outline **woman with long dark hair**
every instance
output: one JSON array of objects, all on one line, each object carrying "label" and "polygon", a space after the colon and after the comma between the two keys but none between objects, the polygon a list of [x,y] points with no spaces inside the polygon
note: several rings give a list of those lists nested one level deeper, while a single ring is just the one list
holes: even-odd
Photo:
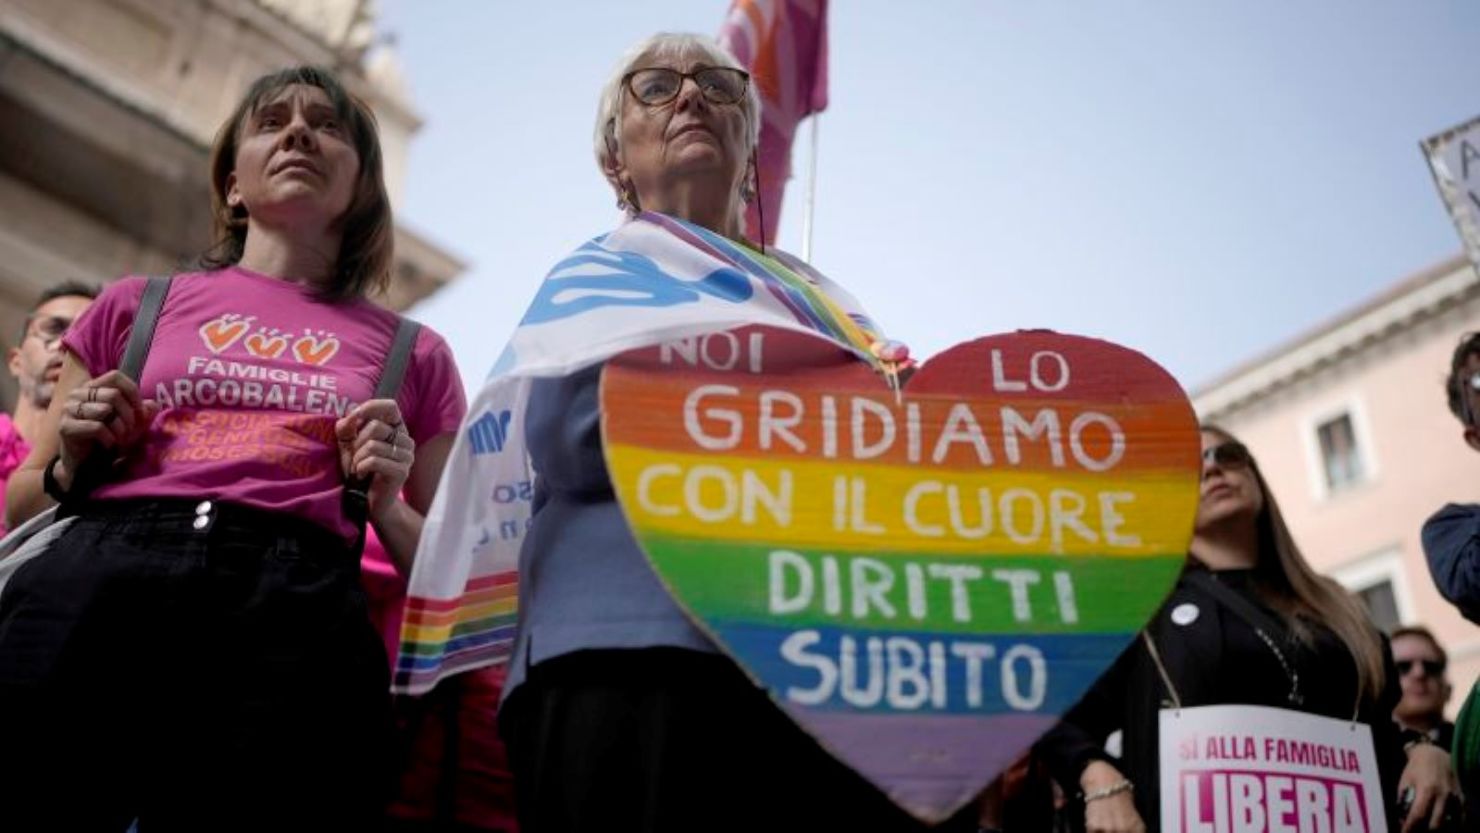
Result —
[{"label": "woman with long dark hair", "polygon": [[[1144,633],[1038,747],[1066,790],[1082,796],[1086,829],[1108,833],[1159,829],[1159,711],[1170,702],[1185,707],[1233,704],[1268,706],[1364,723],[1372,728],[1385,795],[1392,810],[1409,804],[1402,830],[1427,829],[1440,821],[1453,786],[1446,752],[1402,737],[1390,716],[1400,694],[1385,639],[1369,620],[1361,603],[1332,580],[1316,573],[1301,554],[1250,451],[1221,428],[1204,426],[1201,495],[1187,569]],[[1104,740],[1116,729],[1123,731],[1122,753],[1118,760],[1105,753]],[[1250,621],[1247,604],[1252,605],[1258,620]]]}]

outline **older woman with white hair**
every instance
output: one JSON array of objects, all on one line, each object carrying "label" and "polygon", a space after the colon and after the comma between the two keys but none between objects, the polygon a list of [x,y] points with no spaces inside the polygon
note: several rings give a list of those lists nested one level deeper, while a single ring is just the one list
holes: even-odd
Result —
[{"label": "older woman with white hair", "polygon": [[618,506],[603,457],[598,398],[601,363],[616,353],[691,332],[782,320],[774,294],[790,292],[827,320],[791,327],[819,331],[861,355],[904,360],[902,346],[884,340],[849,295],[802,263],[744,237],[744,206],[756,196],[754,159],[759,130],[759,98],[746,72],[710,39],[689,35],[657,35],[630,51],[602,92],[595,134],[596,158],[626,216],[619,228],[581,247],[547,277],[497,372],[532,377],[522,404],[522,435],[535,476],[531,522],[519,545],[520,611],[501,722],[509,742],[522,826],[525,831],[783,829],[913,830],[920,826],[804,734],[683,613],[648,565]]}]

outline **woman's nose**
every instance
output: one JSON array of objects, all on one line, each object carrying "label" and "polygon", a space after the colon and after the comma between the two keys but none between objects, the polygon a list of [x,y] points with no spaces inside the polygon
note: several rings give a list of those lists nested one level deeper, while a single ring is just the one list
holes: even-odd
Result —
[{"label": "woman's nose", "polygon": [[696,79],[692,78],[683,78],[681,82],[680,89],[677,96],[677,103],[680,108],[693,105],[707,106],[707,101]]},{"label": "woman's nose", "polygon": [[286,150],[298,146],[305,150],[311,150],[314,146],[314,133],[302,113],[295,113],[283,134],[283,143]]}]

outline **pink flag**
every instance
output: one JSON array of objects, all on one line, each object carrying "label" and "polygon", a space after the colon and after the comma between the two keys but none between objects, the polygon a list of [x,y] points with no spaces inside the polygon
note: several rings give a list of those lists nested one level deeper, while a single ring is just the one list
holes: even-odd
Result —
[{"label": "pink flag", "polygon": [[[749,70],[763,102],[762,122],[758,152],[760,191],[758,202],[764,211],[764,238],[767,243],[774,241],[785,184],[790,175],[791,146],[798,123],[808,115],[824,110],[827,104],[827,46],[826,23],[827,0],[734,0],[717,39]],[[761,227],[755,202],[747,211],[747,229],[753,238]]]}]

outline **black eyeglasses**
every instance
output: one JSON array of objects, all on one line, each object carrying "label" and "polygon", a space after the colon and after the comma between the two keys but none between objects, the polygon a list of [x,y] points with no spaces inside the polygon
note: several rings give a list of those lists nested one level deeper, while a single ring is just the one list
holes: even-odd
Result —
[{"label": "black eyeglasses", "polygon": [[678,95],[685,79],[693,79],[706,100],[714,104],[729,105],[737,103],[745,96],[750,76],[742,70],[725,67],[705,67],[686,74],[670,68],[641,68],[628,73],[623,80],[626,87],[639,102],[651,106],[663,105],[675,99]]},{"label": "black eyeglasses", "polygon": [[46,316],[32,319],[28,322],[26,336],[38,338],[45,346],[50,346],[60,340],[68,331],[73,321],[71,317],[59,316]]},{"label": "black eyeglasses", "polygon": [[1423,671],[1423,676],[1430,677],[1439,677],[1445,671],[1446,665],[1443,661],[1431,660],[1424,660],[1407,659],[1394,661],[1400,677],[1405,676],[1416,666],[1420,666]]},{"label": "black eyeglasses", "polygon": [[1476,426],[1475,415],[1470,402],[1470,391],[1480,392],[1480,370],[1469,376],[1467,380],[1468,390],[1463,391],[1460,396],[1461,406],[1466,424],[1472,426]]},{"label": "black eyeglasses", "polygon": [[1213,463],[1223,468],[1246,468],[1252,464],[1252,456],[1246,446],[1238,442],[1230,441],[1203,450],[1202,454],[1203,466]]}]

